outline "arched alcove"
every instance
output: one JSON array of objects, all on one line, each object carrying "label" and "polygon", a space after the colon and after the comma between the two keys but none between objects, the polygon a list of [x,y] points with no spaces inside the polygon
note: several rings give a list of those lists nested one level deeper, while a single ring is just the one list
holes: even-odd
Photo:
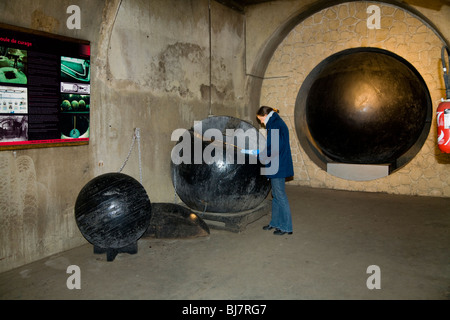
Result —
[{"label": "arched alcove", "polygon": [[[262,77],[249,81],[256,85],[249,88],[255,104],[252,108],[257,108],[257,104],[278,107],[291,132],[291,147],[293,155],[295,176],[292,184],[348,190],[369,191],[419,195],[444,195],[450,192],[445,186],[450,183],[446,177],[445,168],[436,161],[435,130],[431,125],[435,116],[432,111],[442,97],[442,89],[440,63],[440,53],[443,45],[447,43],[439,31],[425,17],[409,6],[395,1],[374,2],[370,1],[337,1],[326,3],[320,3],[293,18],[276,32],[259,55],[260,59],[253,70],[255,74]],[[325,158],[330,156],[308,151],[297,137],[298,122],[294,111],[299,100],[308,98],[307,93],[298,98],[301,88],[316,66],[326,59],[345,50],[370,47],[376,50],[383,50],[390,53],[391,57],[397,57],[415,70],[429,93],[430,98],[424,103],[426,111],[424,126],[411,144],[393,159],[384,174],[378,175],[381,179],[371,177],[362,179],[331,174],[327,170],[328,163],[336,163]],[[381,22],[379,29],[368,28],[368,6],[379,6]]]}]

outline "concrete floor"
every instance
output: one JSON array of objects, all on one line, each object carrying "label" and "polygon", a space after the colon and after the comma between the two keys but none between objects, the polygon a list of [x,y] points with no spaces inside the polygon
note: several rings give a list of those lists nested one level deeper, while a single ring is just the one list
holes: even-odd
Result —
[{"label": "concrete floor", "polygon": [[[271,218],[267,215],[251,224],[241,233],[212,229],[209,237],[190,239],[140,239],[138,254],[120,253],[113,262],[107,262],[104,254],[93,254],[93,247],[88,244],[0,274],[0,299],[97,299],[230,300],[254,299],[269,300],[297,300],[400,299],[449,300],[450,293],[450,199],[414,197],[317,189],[294,186],[287,186],[293,217],[294,235],[277,236],[261,229]],[[79,265],[81,289],[68,290],[66,282],[70,274],[66,272],[69,265]],[[380,269],[380,289],[369,290],[366,283],[372,273],[367,273],[367,267],[377,265]]]}]

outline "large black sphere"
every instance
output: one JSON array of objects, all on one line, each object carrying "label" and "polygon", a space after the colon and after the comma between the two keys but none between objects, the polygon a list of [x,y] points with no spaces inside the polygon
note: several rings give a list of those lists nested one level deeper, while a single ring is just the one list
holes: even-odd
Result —
[{"label": "large black sphere", "polygon": [[414,145],[424,128],[429,106],[429,93],[423,80],[417,72],[410,64],[396,56],[379,51],[367,50],[368,51],[344,52],[336,54],[322,63],[320,72],[316,75],[308,93],[306,103],[306,120],[312,138],[322,152],[334,161],[345,163],[370,164],[386,164],[394,161]]},{"label": "large black sphere", "polygon": [[[244,164],[236,160],[241,148],[246,149],[253,143],[236,141],[228,144],[216,138],[212,142],[204,138],[203,133],[209,129],[217,129],[223,133],[224,141],[226,136],[226,129],[255,130],[255,138],[260,139],[257,129],[250,124],[237,118],[225,116],[217,116],[208,118],[200,122],[189,131],[192,154],[189,163],[176,164],[172,161],[171,167],[173,184],[177,194],[184,203],[194,210],[221,213],[227,213],[240,212],[256,208],[266,197],[270,189],[270,181],[260,174],[261,164],[254,156],[246,154]],[[199,143],[202,152],[209,146],[215,144],[223,150],[221,159],[208,164],[204,160],[199,164],[194,164],[194,153],[195,143]]]},{"label": "large black sphere", "polygon": [[92,244],[98,247],[107,249],[111,248],[116,249],[122,248],[135,242],[144,234],[150,223],[152,206],[144,187],[135,179],[127,175],[120,173],[106,173],[93,179],[84,186],[77,197],[75,207],[75,216],[78,227],[85,238]]}]

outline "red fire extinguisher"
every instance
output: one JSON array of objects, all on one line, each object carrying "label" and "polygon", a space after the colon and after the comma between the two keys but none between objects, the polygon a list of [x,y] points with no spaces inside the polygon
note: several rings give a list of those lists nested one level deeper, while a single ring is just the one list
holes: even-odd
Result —
[{"label": "red fire extinguisher", "polygon": [[450,85],[449,81],[450,81],[444,57],[446,50],[449,57],[449,67],[450,65],[450,50],[445,45],[442,49],[441,55],[444,74],[444,80],[446,88],[446,100],[442,99],[442,101],[439,105],[437,109],[437,138],[438,146],[441,151],[445,153],[450,153]]}]

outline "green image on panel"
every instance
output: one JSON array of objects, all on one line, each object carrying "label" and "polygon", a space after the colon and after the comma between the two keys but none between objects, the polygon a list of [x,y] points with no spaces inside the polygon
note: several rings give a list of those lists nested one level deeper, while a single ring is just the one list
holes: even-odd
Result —
[{"label": "green image on panel", "polygon": [[90,61],[85,59],[73,58],[63,56],[61,59],[61,75],[62,81],[74,82],[90,82]]},{"label": "green image on panel", "polygon": [[27,51],[11,48],[0,46],[0,83],[23,84],[27,84]]}]

